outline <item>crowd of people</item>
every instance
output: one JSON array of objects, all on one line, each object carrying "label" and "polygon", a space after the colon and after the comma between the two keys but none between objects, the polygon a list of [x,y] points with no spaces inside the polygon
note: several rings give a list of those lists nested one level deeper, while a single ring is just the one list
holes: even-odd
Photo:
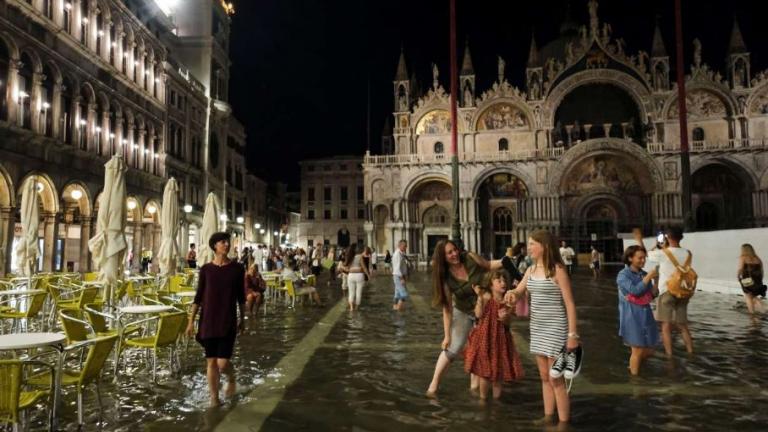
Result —
[{"label": "crowd of people", "polygon": [[[543,423],[567,424],[570,418],[570,402],[566,381],[579,375],[583,353],[578,332],[578,320],[571,284],[576,255],[573,249],[545,229],[531,233],[527,243],[516,243],[500,260],[488,260],[450,240],[443,240],[436,245],[431,261],[433,305],[442,309],[443,340],[432,379],[426,391],[428,397],[436,397],[444,373],[455,359],[463,358],[465,372],[469,374],[470,389],[483,399],[500,396],[503,384],[520,380],[525,374],[509,326],[513,319],[528,319],[530,323],[530,352],[534,357],[541,385],[544,410]],[[196,335],[206,354],[211,403],[218,404],[218,383],[221,373],[229,379],[228,394],[234,387],[234,372],[229,361],[236,334],[243,329],[243,318],[259,309],[266,285],[259,272],[260,267],[279,272],[283,279],[293,281],[300,294],[308,294],[318,306],[323,304],[316,286],[302,286],[301,277],[328,271],[330,283],[339,278],[351,312],[360,308],[366,283],[378,272],[392,274],[392,309],[402,312],[408,299],[408,282],[412,268],[407,257],[408,243],[400,240],[394,253],[379,254],[368,247],[350,246],[342,250],[318,244],[311,250],[259,247],[230,253],[229,235],[217,232],[208,244],[215,253],[213,261],[202,267],[188,332],[194,334],[194,318],[200,307],[203,311]],[[697,281],[691,251],[681,246],[683,232],[671,227],[651,250],[646,249],[639,229],[634,231],[636,244],[627,248],[623,255],[623,267],[616,277],[619,317],[619,335],[630,350],[629,374],[638,375],[644,361],[653,355],[660,344],[667,356],[672,357],[673,330],[681,334],[687,353],[693,353],[693,340],[688,324],[687,309]],[[761,297],[766,297],[762,262],[750,244],[743,244],[737,274],[750,314],[763,311]],[[599,277],[600,255],[593,246],[589,256],[593,277]],[[190,267],[195,265],[196,252],[193,244],[186,258]]]}]

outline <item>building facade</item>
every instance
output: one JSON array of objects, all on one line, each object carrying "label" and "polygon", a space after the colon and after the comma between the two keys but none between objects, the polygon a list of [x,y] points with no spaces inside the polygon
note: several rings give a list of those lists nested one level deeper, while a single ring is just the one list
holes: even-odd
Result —
[{"label": "building facade", "polygon": [[[668,226],[682,225],[677,87],[670,77],[670,59],[657,26],[648,52],[627,53],[623,39],[613,37],[610,24],[599,21],[596,0],[588,3],[590,20],[583,26],[566,19],[558,38],[539,49],[532,39],[525,74],[525,89],[517,89],[506,80],[504,59],[498,59],[498,78],[490,89],[477,90],[469,45],[465,50],[459,81],[458,110],[461,232],[467,248],[499,257],[507,246],[526,239],[530,230],[548,228],[584,252],[594,243],[611,261],[620,258],[621,242],[616,235],[638,225],[648,232]],[[768,74],[750,71],[750,56],[738,27],[734,22],[723,73],[701,62],[702,44],[696,39],[686,80],[689,139],[691,144],[692,206],[696,230],[768,226]],[[394,126],[385,138],[388,154],[364,156],[365,197],[370,216],[365,225],[368,243],[380,249],[392,249],[397,239],[409,239],[413,252],[430,255],[436,242],[451,235],[450,98],[440,83],[439,72],[433,65],[433,84],[424,95],[413,90],[418,84],[409,77],[402,53],[394,82]]]},{"label": "building facade", "polygon": [[99,206],[105,164],[114,154],[121,154],[129,167],[127,174],[129,256],[136,267],[140,252],[159,249],[162,189],[168,177],[175,177],[180,186],[180,205],[184,210],[178,242],[183,252],[191,241],[200,243],[199,228],[207,193],[215,193],[227,220],[227,229],[237,234],[239,239],[256,241],[254,224],[266,214],[266,184],[246,171],[244,157],[245,133],[228,103],[230,6],[218,0],[186,0],[169,9],[168,2],[149,0],[6,0],[0,2],[0,219],[0,273],[13,270],[12,248],[19,233],[20,186],[32,175],[37,179],[42,209],[40,270],[91,269],[91,261],[87,246]]},{"label": "building facade", "polygon": [[301,218],[299,224],[297,245],[304,247],[319,243],[344,247],[354,243],[360,245],[366,244],[364,225],[366,218],[366,210],[363,183],[362,158],[357,156],[339,156],[330,158],[301,161]]}]

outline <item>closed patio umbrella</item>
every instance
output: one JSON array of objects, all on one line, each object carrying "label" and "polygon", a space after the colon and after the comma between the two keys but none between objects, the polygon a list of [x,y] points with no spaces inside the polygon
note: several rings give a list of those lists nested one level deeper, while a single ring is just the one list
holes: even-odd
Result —
[{"label": "closed patio umbrella", "polygon": [[105,288],[104,296],[108,304],[112,304],[112,295],[122,268],[124,255],[127,249],[127,244],[124,233],[126,225],[126,195],[125,174],[127,167],[121,155],[114,155],[105,165],[105,173],[104,188],[101,198],[97,219],[96,234],[89,240],[88,245],[94,259],[95,266],[99,273],[97,280],[103,283]]},{"label": "closed patio umbrella", "polygon": [[158,257],[161,275],[165,280],[164,284],[168,283],[169,277],[175,273],[179,253],[176,239],[179,227],[178,184],[174,178],[170,178],[166,184],[163,195],[163,205],[160,216],[162,241],[158,253]]},{"label": "closed patio umbrella", "polygon": [[219,206],[215,194],[211,192],[207,197],[203,220],[200,232],[201,236],[200,241],[202,243],[199,249],[200,263],[201,266],[210,262],[213,258],[213,253],[208,246],[208,241],[212,235],[219,230]]},{"label": "closed patio umbrella", "polygon": [[[39,218],[39,210],[37,186],[37,177],[33,176],[28,178],[22,188],[21,210],[22,239],[18,243],[15,252],[17,257],[19,268],[22,274],[31,278],[37,267],[36,265],[39,254],[38,240]],[[29,289],[33,288],[30,281]]]}]

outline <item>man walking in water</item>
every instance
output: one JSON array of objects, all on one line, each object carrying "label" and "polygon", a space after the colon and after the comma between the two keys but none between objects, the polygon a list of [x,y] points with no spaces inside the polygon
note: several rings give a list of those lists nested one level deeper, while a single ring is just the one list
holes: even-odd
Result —
[{"label": "man walking in water", "polygon": [[402,311],[404,307],[408,295],[406,287],[406,279],[408,275],[408,261],[405,255],[407,248],[407,240],[400,240],[393,256],[392,257],[392,270],[394,286],[395,289],[394,298],[393,310]]}]

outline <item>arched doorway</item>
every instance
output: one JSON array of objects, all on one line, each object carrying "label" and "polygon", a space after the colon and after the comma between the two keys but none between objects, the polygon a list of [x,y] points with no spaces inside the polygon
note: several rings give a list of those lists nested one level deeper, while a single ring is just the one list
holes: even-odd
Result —
[{"label": "arched doorway", "polygon": [[346,227],[339,229],[337,232],[337,244],[339,247],[346,248],[350,245],[350,234],[347,228]]},{"label": "arched doorway", "polygon": [[[410,241],[409,250],[413,252],[417,252],[424,256],[431,256],[432,249],[428,245],[437,243],[440,239],[448,238],[450,231],[450,216],[446,209],[444,227],[439,227],[440,223],[434,222],[440,220],[437,208],[447,209],[451,208],[452,202],[451,188],[449,184],[441,180],[429,179],[418,184],[409,194],[407,205],[404,209],[403,221],[409,222],[412,226],[410,233],[403,233],[403,237]],[[429,224],[425,221],[424,217],[439,217]],[[396,231],[393,243],[399,241],[401,234]],[[429,208],[433,212],[426,212]]]},{"label": "arched doorway", "polygon": [[519,178],[513,174],[505,172],[501,172],[490,175],[481,182],[477,190],[478,204],[477,210],[478,218],[481,225],[479,254],[487,254],[492,253],[493,258],[500,258],[505,252],[506,248],[511,246],[516,242],[526,240],[517,237],[515,225],[519,218],[518,213],[521,201],[528,197],[528,190],[526,184]]},{"label": "arched doorway", "polygon": [[581,238],[587,240],[588,247],[594,245],[600,253],[602,253],[605,261],[614,262],[620,262],[623,251],[623,245],[621,240],[617,238],[617,234],[620,230],[619,224],[623,217],[618,209],[619,205],[617,202],[607,199],[597,199],[594,201],[590,202],[584,210],[582,218],[583,221],[582,226],[583,230]]},{"label": "arched doorway", "polygon": [[713,163],[699,169],[693,173],[691,182],[692,192],[692,206],[696,218],[695,225],[697,230],[733,229],[750,227],[752,223],[752,217],[751,194],[754,189],[753,183],[746,173],[739,167],[723,163]]},{"label": "arched doorway", "polygon": [[[56,187],[47,175],[38,173],[30,173],[23,178],[17,191],[16,203],[21,203],[23,188],[27,181],[35,181],[38,198],[39,212],[38,243],[39,253],[36,271],[52,271],[56,268],[61,268],[61,261],[63,246],[63,241],[56,236],[57,220],[57,215],[59,208]],[[14,236],[12,250],[14,251],[23,234],[21,223],[20,205],[15,208]],[[15,271],[19,270],[15,252],[11,260],[11,268]]]},{"label": "arched doorway", "polygon": [[451,218],[448,209],[438,204],[435,204],[425,210],[422,217],[423,225],[423,242],[426,246],[426,256],[431,257],[438,242],[449,238]]},{"label": "arched doorway", "polygon": [[89,260],[88,241],[91,235],[91,201],[86,187],[78,182],[74,182],[65,186],[61,193],[62,213],[59,238],[63,241],[61,267],[56,270],[73,271],[87,271]]}]

